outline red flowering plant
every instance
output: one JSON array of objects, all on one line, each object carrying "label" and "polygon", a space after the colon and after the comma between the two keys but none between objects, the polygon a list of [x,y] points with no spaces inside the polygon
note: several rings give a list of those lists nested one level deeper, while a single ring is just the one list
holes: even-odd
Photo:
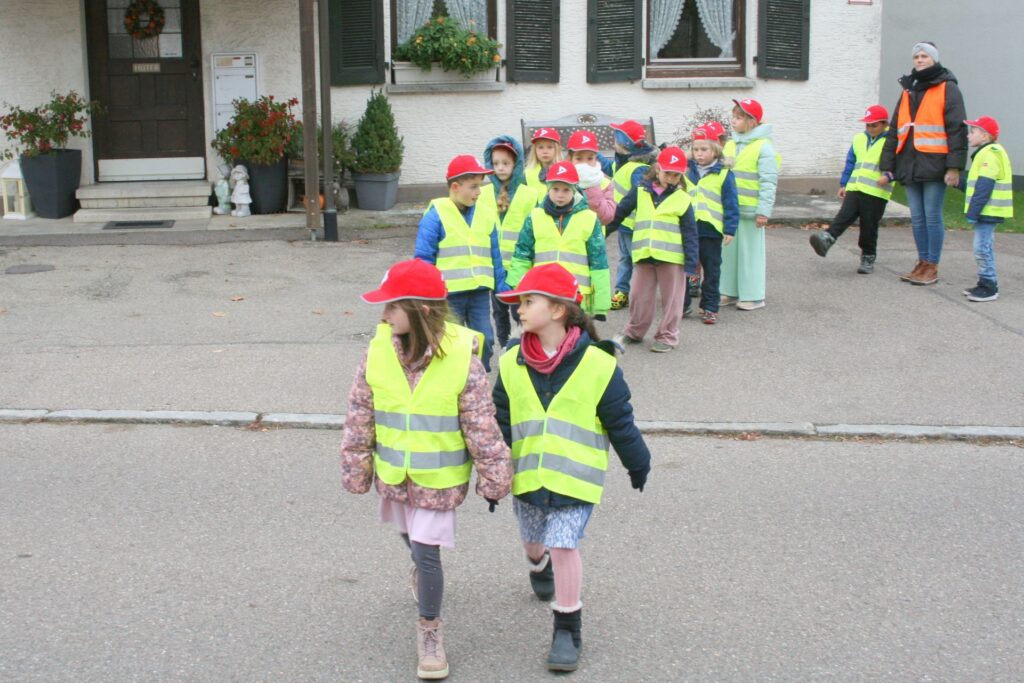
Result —
[{"label": "red flowering plant", "polygon": [[[20,148],[20,153],[27,157],[53,153],[65,147],[71,137],[89,137],[90,131],[85,127],[89,116],[101,113],[102,109],[98,102],[85,100],[78,92],[71,91],[67,94],[51,93],[51,101],[30,110],[4,103],[8,111],[0,117],[0,125],[9,140],[16,141]],[[13,149],[7,149],[0,153],[0,158],[10,159],[16,155]]]},{"label": "red flowering plant", "polygon": [[262,96],[255,101],[240,99],[233,102],[234,116],[227,126],[217,133],[211,145],[227,162],[245,161],[262,165],[271,165],[283,158],[292,146],[292,140],[300,133],[292,108],[299,103],[295,98],[285,101],[275,100],[273,96]]}]

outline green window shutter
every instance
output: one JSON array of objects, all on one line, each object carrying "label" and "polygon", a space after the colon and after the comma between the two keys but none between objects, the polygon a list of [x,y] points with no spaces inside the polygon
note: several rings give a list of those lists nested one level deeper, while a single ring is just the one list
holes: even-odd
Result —
[{"label": "green window shutter", "polygon": [[512,82],[541,82],[554,83],[559,81],[559,0],[506,0],[506,43],[507,79]]},{"label": "green window shutter", "polygon": [[383,0],[329,0],[330,31],[331,85],[384,84]]},{"label": "green window shutter", "polygon": [[773,78],[799,80],[808,80],[809,62],[809,40],[810,0],[759,0],[758,47],[757,65],[759,78]]},{"label": "green window shutter", "polygon": [[642,52],[641,42],[642,24],[642,0],[588,0],[587,59],[587,82],[592,83],[635,80],[641,78]]}]

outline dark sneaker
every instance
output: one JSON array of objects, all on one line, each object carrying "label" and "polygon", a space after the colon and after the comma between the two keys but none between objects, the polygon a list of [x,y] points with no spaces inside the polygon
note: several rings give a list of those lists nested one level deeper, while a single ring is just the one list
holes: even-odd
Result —
[{"label": "dark sneaker", "polygon": [[835,238],[826,231],[818,231],[811,235],[809,239],[811,245],[814,250],[819,256],[824,257],[835,242]]},{"label": "dark sneaker", "polygon": [[687,306],[684,310],[681,317],[685,319],[685,318],[689,318],[693,316],[693,311],[692,306]]},{"label": "dark sneaker", "polygon": [[981,287],[982,281],[980,278],[978,282],[974,287],[964,289],[961,293],[965,296],[969,296]]},{"label": "dark sneaker", "polygon": [[633,345],[641,343],[642,339],[637,339],[623,333],[613,336],[612,341],[620,347],[624,347],[627,345]]},{"label": "dark sneaker", "polygon": [[869,274],[873,273],[876,256],[874,255],[862,255],[860,264],[857,270],[857,274]]},{"label": "dark sneaker", "polygon": [[978,286],[968,296],[968,300],[974,302],[980,302],[993,301],[998,299],[998,287],[996,283],[990,280],[981,280]]},{"label": "dark sneaker", "polygon": [[611,299],[611,310],[618,310],[628,308],[629,304],[629,294],[625,292],[616,291]]},{"label": "dark sneaker", "polygon": [[674,347],[666,343],[659,341],[655,341],[650,348],[650,351],[657,353],[666,353],[672,351]]}]

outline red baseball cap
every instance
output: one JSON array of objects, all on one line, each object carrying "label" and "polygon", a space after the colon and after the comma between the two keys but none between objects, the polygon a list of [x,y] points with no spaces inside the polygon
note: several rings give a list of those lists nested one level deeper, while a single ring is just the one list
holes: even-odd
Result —
[{"label": "red baseball cap", "polygon": [[726,134],[724,126],[719,121],[709,121],[703,125],[703,127],[713,139],[717,141],[721,137]]},{"label": "red baseball cap", "polygon": [[493,171],[486,168],[472,155],[458,155],[449,163],[446,175],[446,181],[450,181],[458,177],[465,175],[488,175],[493,174]]},{"label": "red baseball cap", "polygon": [[513,303],[522,296],[530,294],[539,294],[552,298],[579,304],[584,299],[580,292],[577,279],[560,263],[555,262],[533,267],[524,275],[517,288],[496,295],[502,302]]},{"label": "red baseball cap", "polygon": [[663,171],[685,173],[687,166],[687,161],[686,156],[682,149],[677,146],[668,146],[658,154],[657,162]]},{"label": "red baseball cap", "polygon": [[533,132],[531,140],[533,142],[544,139],[554,141],[561,146],[562,142],[559,133],[553,128],[544,128],[538,128]]},{"label": "red baseball cap", "polygon": [[599,150],[597,137],[593,132],[586,130],[579,130],[572,133],[567,144],[568,151],[589,151],[598,152]]},{"label": "red baseball cap", "polygon": [[755,119],[757,123],[761,123],[763,115],[763,106],[756,100],[748,98],[747,99],[739,100],[734,99],[732,100],[741,110]]},{"label": "red baseball cap", "polygon": [[889,120],[889,115],[887,109],[879,104],[870,106],[866,109],[864,117],[860,119],[861,122],[868,123],[872,123]]},{"label": "red baseball cap", "polygon": [[513,157],[519,157],[513,145],[506,143],[498,143],[493,145],[492,150],[499,149],[504,149],[511,153]]},{"label": "red baseball cap", "polygon": [[981,116],[974,120],[966,120],[965,123],[969,126],[980,128],[984,130],[994,138],[998,137],[1000,128],[998,122],[993,118],[986,116]]},{"label": "red baseball cap", "polygon": [[645,139],[646,135],[646,129],[642,124],[634,120],[628,120],[620,124],[611,123],[609,127],[623,132],[634,142],[638,142]]},{"label": "red baseball cap", "polygon": [[702,140],[709,140],[713,138],[705,126],[700,126],[692,131],[691,138],[693,141]]},{"label": "red baseball cap", "polygon": [[551,165],[547,170],[545,181],[546,183],[561,182],[572,185],[577,185],[579,182],[579,175],[575,166],[572,162],[565,160]]},{"label": "red baseball cap", "polygon": [[386,273],[379,288],[363,294],[361,298],[364,302],[372,304],[385,303],[405,299],[444,300],[447,296],[447,290],[441,271],[434,265],[418,258],[394,264]]}]

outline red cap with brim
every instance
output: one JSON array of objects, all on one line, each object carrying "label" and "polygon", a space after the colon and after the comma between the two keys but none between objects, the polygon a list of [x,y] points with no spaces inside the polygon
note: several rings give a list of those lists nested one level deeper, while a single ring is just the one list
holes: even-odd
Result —
[{"label": "red cap with brim", "polygon": [[371,304],[387,303],[404,299],[442,300],[447,298],[448,293],[441,271],[435,266],[420,259],[413,259],[394,264],[386,273],[378,289],[364,293],[361,297],[364,302]]},{"label": "red cap with brim", "polygon": [[618,130],[624,133],[634,142],[638,142],[645,139],[646,135],[646,130],[644,126],[635,120],[628,120],[620,124],[616,123],[609,124],[612,129]]},{"label": "red cap with brim", "polygon": [[733,99],[732,101],[744,112],[755,119],[755,120],[759,125],[761,123],[763,116],[763,106],[756,100],[747,98],[742,100]]},{"label": "red cap with brim", "polygon": [[506,303],[515,303],[520,297],[531,294],[538,294],[551,298],[579,304],[584,299],[580,292],[577,279],[563,266],[559,263],[550,263],[530,269],[524,276],[516,289],[497,294],[497,298]]},{"label": "red cap with brim", "polygon": [[859,119],[862,123],[876,123],[882,121],[888,121],[889,117],[887,109],[881,105],[873,105],[868,107],[863,118]]},{"label": "red cap with brim", "polygon": [[974,120],[966,120],[965,124],[969,126],[980,128],[990,134],[993,138],[997,138],[999,134],[999,123],[994,119],[987,116],[981,116]]},{"label": "red cap with brim", "polygon": [[724,126],[719,122],[713,120],[705,123],[703,127],[713,139],[717,140],[726,133]]},{"label": "red cap with brim", "polygon": [[485,168],[476,158],[471,155],[460,155],[453,158],[448,167],[445,180],[450,181],[464,175],[488,175],[493,174],[493,170]]}]

